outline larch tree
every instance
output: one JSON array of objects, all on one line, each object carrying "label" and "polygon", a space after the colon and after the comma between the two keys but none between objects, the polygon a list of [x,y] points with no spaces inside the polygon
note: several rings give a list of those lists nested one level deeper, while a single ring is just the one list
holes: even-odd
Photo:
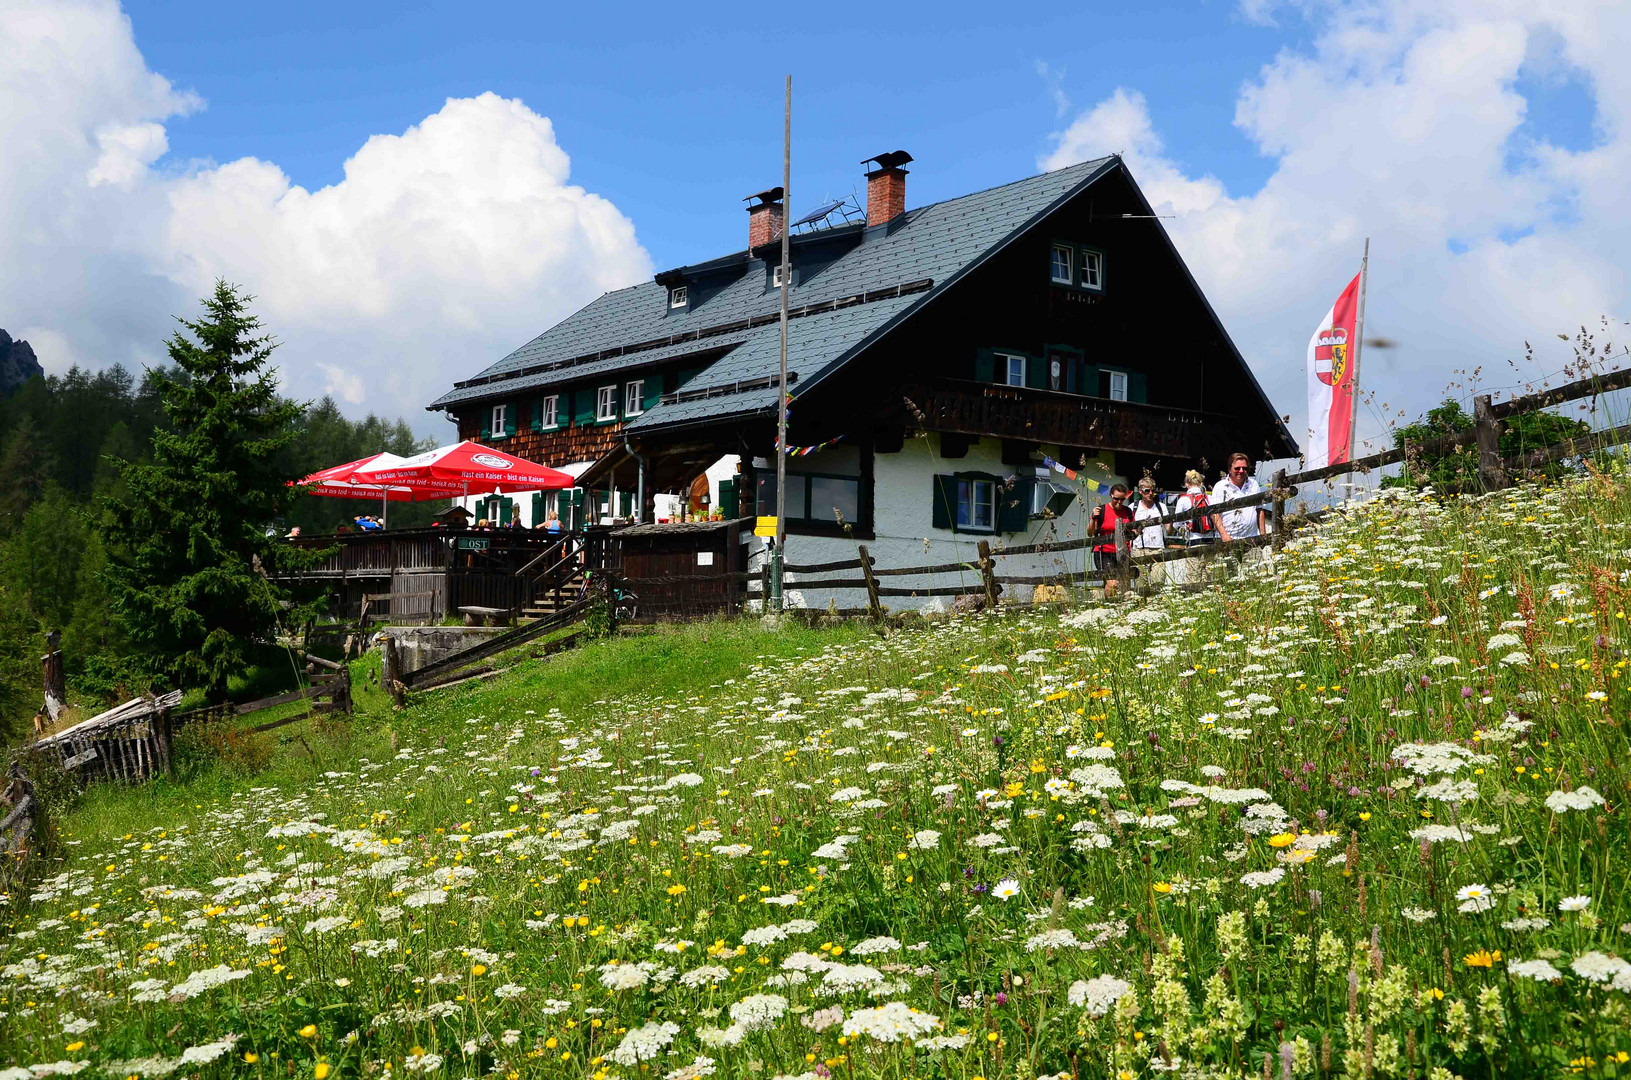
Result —
[{"label": "larch tree", "polygon": [[152,667],[181,686],[203,687],[211,701],[225,700],[228,678],[245,670],[252,643],[272,640],[279,627],[301,617],[276,575],[312,566],[324,553],[299,550],[279,540],[275,526],[298,496],[278,467],[305,405],[280,399],[269,359],[275,345],[236,287],[219,281],[197,320],[178,319],[182,326],[166,345],[175,369],[155,375],[166,419],[154,432],[150,459],[119,464],[125,492],[107,504],[110,562],[106,573],[113,607]]}]

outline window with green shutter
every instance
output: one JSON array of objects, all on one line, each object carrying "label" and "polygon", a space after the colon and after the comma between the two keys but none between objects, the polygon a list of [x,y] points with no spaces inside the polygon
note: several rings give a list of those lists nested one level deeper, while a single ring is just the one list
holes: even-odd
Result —
[{"label": "window with green shutter", "polygon": [[595,423],[596,392],[594,388],[582,388],[573,392],[573,407],[572,422],[576,425],[587,425]]},{"label": "window with green shutter", "polygon": [[537,433],[543,429],[543,399],[539,398],[534,401],[531,413],[530,430]]},{"label": "window with green shutter", "polygon": [[1147,385],[1148,379],[1146,374],[1137,372],[1131,372],[1128,377],[1129,383],[1128,400],[1140,403],[1148,403]]},{"label": "window with green shutter", "polygon": [[996,381],[995,360],[993,351],[989,349],[980,349],[976,351],[974,366],[974,376],[976,382],[989,383]]},{"label": "window with green shutter", "polygon": [[509,436],[515,435],[518,431],[524,403],[518,401],[509,405],[506,410],[505,428],[504,435]]},{"label": "window with green shutter", "polygon": [[1030,388],[1046,389],[1048,385],[1046,358],[1037,356],[1026,356],[1026,368],[1025,385]]},{"label": "window with green shutter", "polygon": [[936,475],[931,477],[932,493],[932,524],[934,528],[955,530],[955,511],[957,478],[953,475]]},{"label": "window with green shutter", "polygon": [[541,491],[533,494],[531,501],[531,527],[536,528],[543,523],[546,517],[545,500],[545,493]]},{"label": "window with green shutter", "polygon": [[739,516],[740,510],[738,479],[734,477],[721,480],[719,486],[719,507],[724,518],[733,519]]},{"label": "window with green shutter", "polygon": [[996,491],[998,507],[998,531],[1005,533],[1022,533],[1028,531],[1032,490],[1035,480],[1028,478],[1019,478],[1011,486],[999,484]]}]

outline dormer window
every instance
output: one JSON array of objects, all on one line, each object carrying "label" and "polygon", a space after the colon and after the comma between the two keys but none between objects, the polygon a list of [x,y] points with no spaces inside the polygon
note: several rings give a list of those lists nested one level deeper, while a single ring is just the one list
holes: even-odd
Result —
[{"label": "dormer window", "polygon": [[780,289],[782,286],[782,265],[778,263],[772,268],[771,285],[771,289]]},{"label": "dormer window", "polygon": [[669,290],[669,308],[674,309],[685,309],[688,305],[688,287],[684,285],[676,285]]}]

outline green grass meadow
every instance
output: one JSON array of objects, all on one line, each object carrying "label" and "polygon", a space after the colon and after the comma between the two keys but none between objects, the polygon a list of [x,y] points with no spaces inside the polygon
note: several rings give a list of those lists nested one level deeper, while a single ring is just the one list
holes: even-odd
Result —
[{"label": "green grass meadow", "polygon": [[181,738],[176,776],[139,788],[95,787],[55,822],[57,849],[0,911],[0,1080],[62,1075],[294,1077],[835,1078],[1496,1077],[1631,1075],[1631,902],[1626,891],[1631,484],[1599,477],[1448,502],[1391,492],[1198,591],[931,622],[908,629],[711,622],[591,643],[481,681],[418,695],[398,713],[377,686],[377,654],[354,664],[355,717],[301,722],[257,737]]}]

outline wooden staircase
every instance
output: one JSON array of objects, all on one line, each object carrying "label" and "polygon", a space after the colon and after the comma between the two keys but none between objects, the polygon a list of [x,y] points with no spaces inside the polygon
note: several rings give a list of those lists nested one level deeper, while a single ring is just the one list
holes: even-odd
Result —
[{"label": "wooden staircase", "polygon": [[585,576],[580,564],[571,573],[548,582],[540,581],[535,589],[533,598],[523,607],[518,622],[528,622],[550,617],[578,600],[582,594]]}]

